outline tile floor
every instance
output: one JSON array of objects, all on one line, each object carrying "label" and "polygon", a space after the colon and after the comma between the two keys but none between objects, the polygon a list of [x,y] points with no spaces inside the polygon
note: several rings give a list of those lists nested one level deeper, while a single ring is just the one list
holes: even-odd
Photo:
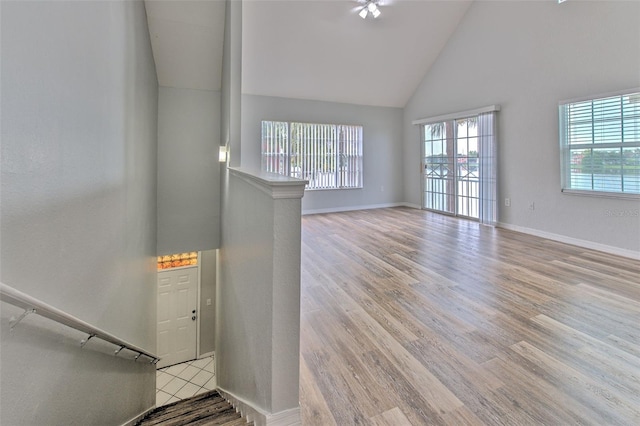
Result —
[{"label": "tile floor", "polygon": [[164,405],[215,389],[216,387],[215,365],[213,356],[195,360],[167,367],[157,370],[156,377],[156,407]]}]

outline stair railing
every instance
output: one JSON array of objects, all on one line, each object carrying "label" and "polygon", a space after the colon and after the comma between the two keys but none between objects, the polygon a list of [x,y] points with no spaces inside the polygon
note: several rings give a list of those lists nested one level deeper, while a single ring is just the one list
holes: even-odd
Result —
[{"label": "stair railing", "polygon": [[85,339],[81,340],[80,345],[82,348],[91,338],[97,338],[118,346],[114,353],[116,357],[124,348],[138,354],[134,357],[136,361],[142,356],[150,359],[150,363],[155,364],[161,359],[157,356],[92,325],[56,308],[17,290],[3,283],[0,283],[0,300],[21,308],[25,309],[25,312],[16,319],[10,322],[10,326],[11,330],[29,314],[37,314],[41,316],[52,320],[85,333],[89,336]]}]

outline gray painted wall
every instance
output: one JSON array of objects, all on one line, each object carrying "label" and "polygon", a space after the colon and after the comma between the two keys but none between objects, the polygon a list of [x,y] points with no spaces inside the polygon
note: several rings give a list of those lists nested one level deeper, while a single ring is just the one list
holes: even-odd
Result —
[{"label": "gray painted wall", "polygon": [[351,124],[363,126],[363,156],[364,182],[363,189],[306,191],[302,204],[303,212],[327,211],[399,203],[404,202],[403,195],[402,118],[403,110],[399,108],[362,106],[358,105],[249,95],[242,96],[242,155],[243,167],[260,169],[261,143],[261,120],[295,121],[317,123]]},{"label": "gray painted wall", "polygon": [[300,304],[300,223],[301,206],[300,199],[275,199],[255,186],[228,172],[223,211],[222,247],[219,253],[221,266],[217,297],[218,327],[216,333],[217,383],[220,388],[265,413],[273,414],[298,407]]},{"label": "gray painted wall", "polygon": [[226,0],[224,37],[221,91],[221,133],[220,144],[228,148],[228,164],[237,167],[241,165],[241,148],[240,143],[241,129],[240,125],[241,97],[242,51],[242,0]]},{"label": "gray painted wall", "polygon": [[[200,293],[200,306],[199,310],[200,324],[200,350],[198,355],[207,354],[215,350],[215,329],[216,283],[217,267],[216,250],[209,250],[201,252],[201,270]],[[211,304],[207,306],[207,299],[211,299]]]},{"label": "gray painted wall", "polygon": [[[496,103],[503,107],[499,115],[499,172],[500,222],[515,226],[636,252],[640,250],[640,221],[631,215],[624,217],[607,215],[611,211],[638,211],[639,201],[566,195],[560,192],[560,170],[557,103],[562,100],[632,88],[640,85],[640,3],[634,2],[512,2],[475,2],[406,107],[404,129],[405,201],[420,204],[420,147],[418,127],[410,124],[412,120],[480,107]],[[511,197],[511,207],[504,207],[504,197]],[[535,202],[535,211],[528,210],[528,202]]]},{"label": "gray painted wall", "polygon": [[220,92],[160,87],[159,92],[158,121],[158,219],[157,235],[159,255],[192,251],[214,249],[219,247],[220,209],[220,177],[218,155],[220,128]]},{"label": "gray painted wall", "polygon": [[[157,85],[143,2],[1,2],[2,169],[1,218],[1,281],[154,353],[156,344],[155,303]],[[8,333],[8,319],[21,311],[2,302],[1,344],[1,423],[9,425],[60,424],[121,424],[155,404],[155,367],[112,356],[115,347],[92,341],[82,350],[78,340],[86,336],[33,315],[26,318],[12,333]]]},{"label": "gray painted wall", "polygon": [[[270,397],[271,345],[272,323],[263,320],[272,316],[272,301],[270,277],[274,274],[271,254],[273,247],[273,212],[272,201],[258,191],[247,188],[248,193],[242,193],[242,183],[229,177],[229,186],[224,205],[223,245],[220,251],[220,281],[218,286],[217,303],[218,326],[216,333],[217,384],[222,388],[253,403],[258,407],[268,410]],[[261,214],[253,214],[257,209],[263,209]]]}]

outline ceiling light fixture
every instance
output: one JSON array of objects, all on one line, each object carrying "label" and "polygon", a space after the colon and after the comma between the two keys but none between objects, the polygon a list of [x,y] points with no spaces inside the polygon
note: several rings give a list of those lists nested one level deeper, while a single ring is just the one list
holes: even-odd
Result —
[{"label": "ceiling light fixture", "polygon": [[381,14],[381,12],[378,7],[378,0],[368,0],[363,7],[359,13],[359,15],[362,19],[366,19],[369,14],[371,14],[374,18],[378,18]]}]

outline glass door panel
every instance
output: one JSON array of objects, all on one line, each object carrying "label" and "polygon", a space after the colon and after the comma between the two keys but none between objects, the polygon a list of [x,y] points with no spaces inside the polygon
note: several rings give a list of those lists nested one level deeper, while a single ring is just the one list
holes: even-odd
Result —
[{"label": "glass door panel", "polygon": [[423,208],[455,214],[455,156],[453,132],[453,126],[442,123],[425,126],[424,159],[424,172],[423,177],[424,181]]},{"label": "glass door panel", "polygon": [[479,216],[479,185],[478,162],[478,151],[477,118],[470,118],[456,121],[457,130],[456,139],[456,188],[457,192],[456,203],[456,214],[459,215],[477,219]]}]

